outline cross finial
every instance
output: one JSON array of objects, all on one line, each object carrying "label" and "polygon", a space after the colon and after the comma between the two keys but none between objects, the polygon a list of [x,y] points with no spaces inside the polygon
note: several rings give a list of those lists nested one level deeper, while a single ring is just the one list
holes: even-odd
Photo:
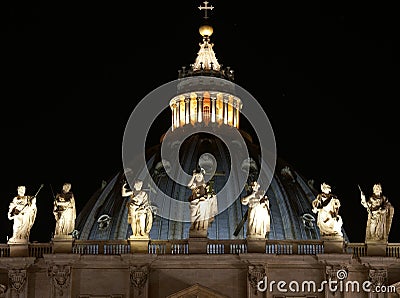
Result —
[{"label": "cross finial", "polygon": [[208,10],[213,10],[214,7],[211,5],[212,6],[208,6],[208,3],[210,2],[207,1],[202,2],[204,3],[204,6],[199,6],[199,8],[198,6],[199,10],[204,10],[205,12],[204,19],[208,19]]}]

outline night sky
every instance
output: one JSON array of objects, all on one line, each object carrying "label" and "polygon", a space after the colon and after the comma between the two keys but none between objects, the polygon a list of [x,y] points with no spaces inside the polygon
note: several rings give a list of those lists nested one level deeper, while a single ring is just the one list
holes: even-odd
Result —
[{"label": "night sky", "polygon": [[[126,123],[136,104],[155,88],[178,78],[178,69],[194,62],[201,40],[197,29],[204,21],[198,7],[202,1],[184,0],[152,3],[148,1],[96,1],[33,3],[16,2],[2,10],[1,25],[2,47],[1,112],[2,182],[0,188],[0,244],[12,233],[12,222],[7,219],[8,205],[20,184],[27,186],[27,194],[34,194],[41,183],[45,185],[38,196],[38,214],[31,232],[30,241],[49,242],[55,223],[52,213],[52,190],[57,193],[65,181],[71,181],[79,212],[87,200],[101,185],[102,180],[108,180],[122,168],[121,144]],[[367,195],[371,194],[373,184],[379,182],[395,210],[389,242],[400,242],[400,195],[398,175],[400,144],[398,136],[397,90],[399,67],[395,52],[395,8],[381,2],[344,4],[333,2],[299,1],[295,3],[283,1],[252,1],[238,2],[217,0],[210,3],[215,7],[209,19],[215,31],[211,38],[219,62],[234,69],[236,83],[251,93],[262,105],[273,127],[276,139],[278,156],[293,165],[304,177],[315,180],[317,188],[323,182],[330,184],[343,205],[340,210],[350,242],[364,242],[367,212],[360,204],[358,183]],[[170,120],[166,110],[165,117],[155,124],[155,132],[148,140],[149,145],[156,143]]]}]

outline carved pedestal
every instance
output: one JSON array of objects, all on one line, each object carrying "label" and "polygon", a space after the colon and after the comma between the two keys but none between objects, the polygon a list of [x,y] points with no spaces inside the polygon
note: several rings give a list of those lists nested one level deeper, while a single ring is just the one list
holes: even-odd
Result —
[{"label": "carved pedestal", "polygon": [[10,257],[27,257],[29,256],[28,241],[29,240],[22,239],[20,240],[15,240],[11,242],[11,241],[8,242],[10,249]]},{"label": "carved pedestal", "polygon": [[52,238],[53,246],[53,252],[56,253],[72,253],[72,249],[73,243],[74,240],[72,236],[68,235],[57,235]]},{"label": "carved pedestal", "polygon": [[386,252],[387,242],[385,241],[376,241],[368,240],[366,241],[367,249],[367,256],[386,256]]},{"label": "carved pedestal", "polygon": [[188,241],[188,246],[189,254],[206,254],[207,252],[207,250],[208,238],[204,237],[200,237],[196,238],[189,238]]},{"label": "carved pedestal", "polygon": [[266,251],[266,239],[262,238],[253,238],[249,237],[246,239],[247,245],[247,252],[252,253],[265,253]]},{"label": "carved pedestal", "polygon": [[130,252],[133,253],[148,253],[148,249],[149,241],[150,240],[148,236],[137,237],[131,236],[128,240],[128,242],[130,246]]},{"label": "carved pedestal", "polygon": [[323,239],[324,247],[324,253],[344,253],[344,238],[341,236],[321,236],[322,241]]}]

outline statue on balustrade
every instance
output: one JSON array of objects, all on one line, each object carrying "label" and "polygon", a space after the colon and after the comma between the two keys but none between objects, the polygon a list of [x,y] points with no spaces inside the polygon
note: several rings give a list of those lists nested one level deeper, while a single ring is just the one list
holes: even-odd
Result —
[{"label": "statue on balustrade", "polygon": [[30,231],[35,221],[36,215],[37,214],[36,197],[43,185],[41,185],[39,189],[35,195],[31,196],[25,195],[26,187],[21,185],[17,187],[17,196],[15,196],[9,205],[8,218],[9,220],[13,220],[13,236],[9,239],[8,243],[25,242],[29,241]]},{"label": "statue on balustrade", "polygon": [[196,237],[206,237],[207,235],[208,226],[213,222],[214,218],[218,211],[217,204],[217,198],[211,183],[210,182],[206,183],[204,178],[205,170],[198,165],[193,172],[193,176],[187,186],[193,191],[189,198],[190,208],[191,222],[191,226],[189,232],[189,236]]},{"label": "statue on balustrade", "polygon": [[319,228],[321,236],[343,236],[342,229],[343,222],[341,217],[338,213],[341,205],[340,202],[335,195],[331,194],[331,186],[325,183],[321,183],[321,193],[317,195],[316,199],[312,203],[314,213],[318,213],[317,220],[317,225]]},{"label": "statue on balustrade", "polygon": [[388,200],[387,197],[382,194],[382,187],[380,183],[373,185],[373,192],[367,202],[365,194],[360,189],[361,195],[361,204],[367,209],[368,213],[367,225],[366,230],[366,241],[370,240],[377,241],[387,241],[391,226],[394,212],[394,208]]},{"label": "statue on balustrade", "polygon": [[129,196],[129,200],[126,205],[128,209],[128,222],[131,226],[132,230],[132,234],[131,238],[149,238],[149,234],[152,227],[153,221],[153,215],[152,208],[149,201],[149,197],[147,193],[142,189],[143,185],[143,181],[137,179],[134,184],[133,190],[130,190],[126,181],[122,186],[122,196],[125,197]]},{"label": "statue on balustrade", "polygon": [[76,213],[74,193],[71,190],[72,184],[67,182],[63,184],[61,192],[56,195],[54,199],[53,209],[53,213],[55,217],[56,223],[55,231],[54,236],[66,235],[71,235],[74,230],[75,226]]},{"label": "statue on balustrade", "polygon": [[270,211],[269,200],[264,190],[260,190],[260,184],[255,181],[251,183],[252,192],[248,196],[241,198],[241,203],[244,205],[248,205],[247,218],[247,231],[246,238],[259,238],[266,239],[270,231]]}]

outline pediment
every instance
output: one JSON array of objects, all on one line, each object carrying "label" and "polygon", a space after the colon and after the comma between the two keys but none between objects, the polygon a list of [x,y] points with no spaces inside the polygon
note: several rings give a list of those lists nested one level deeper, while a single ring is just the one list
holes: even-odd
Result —
[{"label": "pediment", "polygon": [[227,296],[223,295],[220,294],[209,288],[203,286],[199,284],[196,284],[189,287],[179,291],[166,297],[167,298],[228,298]]}]

